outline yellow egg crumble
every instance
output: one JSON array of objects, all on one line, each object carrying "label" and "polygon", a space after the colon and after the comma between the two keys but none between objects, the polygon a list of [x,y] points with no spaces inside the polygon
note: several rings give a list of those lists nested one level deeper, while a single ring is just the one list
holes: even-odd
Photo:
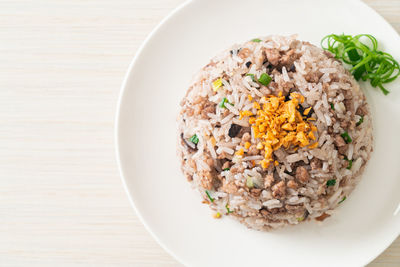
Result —
[{"label": "yellow egg crumble", "polygon": [[[285,101],[285,97],[281,92],[278,96],[271,95],[261,98],[259,102],[254,101],[253,106],[257,111],[256,115],[247,110],[241,111],[239,119],[243,119],[245,117],[249,117],[249,124],[251,125],[255,139],[258,139],[256,148],[260,150],[264,149],[265,157],[260,163],[263,168],[267,168],[272,161],[275,166],[279,163],[273,160],[272,152],[283,146],[286,150],[290,148],[296,150],[300,147],[307,147],[311,149],[318,147],[318,142],[311,142],[316,140],[314,133],[318,129],[308,119],[304,118],[298,110],[299,103],[304,103],[304,97],[298,93],[290,93],[291,100]],[[243,149],[237,151],[237,155],[243,155]],[[305,115],[309,114],[311,107],[305,110]]]}]

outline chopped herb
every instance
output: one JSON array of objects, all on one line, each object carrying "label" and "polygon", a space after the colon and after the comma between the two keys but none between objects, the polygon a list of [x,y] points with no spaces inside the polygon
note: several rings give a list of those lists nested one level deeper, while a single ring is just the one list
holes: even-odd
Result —
[{"label": "chopped herb", "polygon": [[348,132],[345,131],[345,132],[341,134],[341,136],[347,144],[352,142],[352,139],[348,133]]},{"label": "chopped herb", "polygon": [[212,198],[207,190],[205,192],[208,197],[212,203],[213,201],[214,203],[214,198]]},{"label": "chopped herb", "polygon": [[343,200],[341,200],[337,203],[340,204],[344,201],[346,200],[346,196],[345,196],[341,199]]},{"label": "chopped herb", "polygon": [[363,123],[363,120],[364,116],[361,116],[359,120],[356,124],[356,126],[358,126]]},{"label": "chopped herb", "polygon": [[258,80],[258,82],[265,86],[269,86],[268,85],[271,81],[272,79],[267,73],[263,73]]},{"label": "chopped herb", "polygon": [[256,38],[251,40],[253,42],[258,42],[256,43],[263,41],[260,39]]},{"label": "chopped herb", "polygon": [[253,180],[252,177],[248,176],[246,182],[246,186],[249,188],[253,188],[254,186]]},{"label": "chopped herb", "polygon": [[330,179],[332,180],[328,180],[326,184],[328,186],[326,187],[333,186],[336,184],[336,179]]},{"label": "chopped herb", "polygon": [[[352,66],[351,71],[355,79],[358,80],[362,79],[364,81],[369,80],[371,85],[374,87],[379,87],[385,96],[390,92],[384,88],[383,84],[394,81],[400,74],[400,64],[389,54],[382,51],[378,50],[378,42],[375,37],[369,34],[361,34],[353,36],[343,34],[339,35],[331,34],[324,37],[321,41],[322,48],[329,51],[335,55],[335,57]],[[360,40],[362,39],[366,40],[367,42]]]},{"label": "chopped herb", "polygon": [[334,105],[333,103],[330,103],[331,109],[334,110],[335,110]]},{"label": "chopped herb", "polygon": [[253,82],[256,82],[255,75],[253,74],[247,73],[246,76],[250,76],[251,77]]},{"label": "chopped herb", "polygon": [[229,171],[230,169],[231,168],[227,168],[223,169],[223,171]]},{"label": "chopped herb", "polygon": [[199,140],[196,134],[195,134],[189,139],[192,143],[197,144],[198,144]]},{"label": "chopped herb", "polygon": [[350,170],[352,166],[353,160],[346,160],[348,161],[348,165],[346,169]]},{"label": "chopped herb", "polygon": [[300,222],[304,220],[304,217],[300,217],[296,218],[298,222]]},{"label": "chopped herb", "polygon": [[220,103],[219,106],[222,108],[226,108],[225,103],[232,105],[233,104],[229,102],[227,98],[224,97]]},{"label": "chopped herb", "polygon": [[349,160],[346,155],[345,157],[344,155],[344,158],[347,162],[348,160],[348,166],[345,168],[350,170],[352,166],[353,160]]},{"label": "chopped herb", "polygon": [[218,91],[219,88],[223,86],[222,79],[220,78],[212,82],[212,85],[214,92]]},{"label": "chopped herb", "polygon": [[229,214],[234,212],[232,211],[231,211],[228,204],[225,205],[228,215]]}]

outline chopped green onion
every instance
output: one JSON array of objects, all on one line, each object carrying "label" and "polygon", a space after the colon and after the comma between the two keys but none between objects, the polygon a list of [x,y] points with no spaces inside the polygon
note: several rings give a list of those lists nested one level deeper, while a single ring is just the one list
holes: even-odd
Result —
[{"label": "chopped green onion", "polygon": [[199,140],[196,134],[195,134],[189,139],[192,143],[197,144],[198,144]]},{"label": "chopped green onion", "polygon": [[251,40],[253,42],[258,42],[256,43],[263,41],[260,39],[256,38]]},{"label": "chopped green onion", "polygon": [[333,103],[330,103],[331,109],[334,110],[335,110],[334,105]]},{"label": "chopped green onion", "polygon": [[212,82],[212,85],[214,92],[217,92],[219,88],[223,86],[222,79],[220,78]]},{"label": "chopped green onion", "polygon": [[229,171],[230,169],[231,168],[227,168],[223,169],[223,171]]},{"label": "chopped green onion", "polygon": [[328,186],[326,187],[333,186],[336,184],[336,179],[330,179],[332,180],[328,180],[326,184]]},{"label": "chopped green onion", "polygon": [[352,142],[352,139],[348,133],[348,132],[345,131],[345,132],[341,134],[341,136],[347,144]]},{"label": "chopped green onion", "polygon": [[226,108],[225,103],[227,103],[231,105],[232,105],[228,100],[228,99],[224,97],[220,103],[219,106],[222,108]]},{"label": "chopped green onion", "polygon": [[304,220],[304,217],[300,217],[296,218],[298,222],[300,222]]},{"label": "chopped green onion", "polygon": [[356,126],[358,126],[363,123],[363,121],[364,117],[362,115],[359,120],[356,124]]},{"label": "chopped green onion", "polygon": [[341,199],[343,200],[341,200],[337,203],[340,204],[344,201],[346,200],[346,196],[345,196]]},{"label": "chopped green onion", "polygon": [[234,212],[230,210],[228,203],[225,205],[228,215],[229,214]]},{"label": "chopped green onion", "polygon": [[350,50],[347,53],[347,54],[350,59],[350,60],[355,61],[359,60],[361,58],[357,51],[358,50],[354,48]]},{"label": "chopped green onion", "polygon": [[[369,80],[371,85],[374,87],[379,87],[386,96],[389,92],[382,85],[393,81],[400,75],[400,64],[389,54],[382,51],[378,50],[378,42],[375,37],[369,34],[361,34],[353,36],[343,34],[339,35],[331,34],[324,37],[321,41],[322,48],[329,51],[335,55],[335,57],[352,66],[351,71],[355,79],[358,80],[362,79],[364,81]],[[361,41],[361,39],[365,39],[365,41]]]},{"label": "chopped green onion", "polygon": [[267,73],[263,73],[258,80],[258,82],[265,86],[269,86],[268,85],[271,81],[272,79]]},{"label": "chopped green onion", "polygon": [[348,165],[346,169],[350,170],[352,166],[353,160],[346,160],[348,161]]},{"label": "chopped green onion", "polygon": [[246,182],[246,186],[249,188],[253,188],[254,187],[254,183],[252,177],[248,176]]},{"label": "chopped green onion", "polygon": [[247,73],[246,76],[250,76],[251,77],[253,82],[256,82],[255,75],[250,73]]},{"label": "chopped green onion", "polygon": [[347,162],[348,160],[348,166],[345,168],[350,170],[352,166],[353,160],[349,160],[346,155],[345,157],[344,155],[344,158]]},{"label": "chopped green onion", "polygon": [[214,198],[212,198],[207,190],[205,192],[208,197],[212,203],[213,201],[214,203]]}]

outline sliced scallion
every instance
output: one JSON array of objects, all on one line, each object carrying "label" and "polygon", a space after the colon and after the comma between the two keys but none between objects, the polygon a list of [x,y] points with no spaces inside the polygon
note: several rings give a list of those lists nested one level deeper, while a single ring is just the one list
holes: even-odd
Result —
[{"label": "sliced scallion", "polygon": [[329,180],[328,180],[326,184],[328,186],[326,187],[333,186],[336,184],[336,179],[331,179]]},{"label": "sliced scallion", "polygon": [[364,118],[362,115],[359,120],[356,124],[356,126],[358,126],[363,123]]},{"label": "sliced scallion", "polygon": [[272,79],[267,73],[263,73],[258,80],[258,82],[265,86],[269,86],[268,85],[271,81]]},{"label": "sliced scallion", "polygon": [[249,188],[253,188],[254,187],[254,183],[252,177],[248,176],[246,180],[246,186]]},{"label": "sliced scallion", "polygon": [[396,79],[400,74],[400,64],[389,54],[382,51],[378,50],[378,42],[375,37],[369,34],[361,34],[353,36],[343,34],[339,35],[331,34],[324,37],[321,41],[322,48],[329,51],[335,55],[335,57],[352,66],[351,71],[355,79],[364,81],[369,80],[371,85],[374,87],[379,87],[386,96],[390,92],[384,88],[383,84],[388,83]]},{"label": "sliced scallion", "polygon": [[189,139],[192,143],[197,144],[198,144],[199,140],[196,134],[195,134]]},{"label": "sliced scallion", "polygon": [[214,198],[212,198],[207,190],[205,192],[211,202],[214,202]]},{"label": "sliced scallion", "polygon": [[228,214],[233,213],[233,211],[231,211],[228,204],[226,204],[225,207],[227,211]]},{"label": "sliced scallion", "polygon": [[232,105],[225,96],[221,101],[219,105],[221,108],[226,108],[225,103]]},{"label": "sliced scallion", "polygon": [[256,43],[263,41],[260,39],[256,38],[251,40],[253,42],[258,42]]},{"label": "sliced scallion", "polygon": [[348,161],[348,165],[346,169],[350,170],[352,166],[353,160],[346,160]]},{"label": "sliced scallion", "polygon": [[345,132],[341,134],[341,136],[347,144],[352,142],[352,139],[348,133],[348,132],[345,131]]},{"label": "sliced scallion", "polygon": [[247,73],[246,76],[250,76],[251,77],[253,82],[256,82],[255,75],[250,73]]}]

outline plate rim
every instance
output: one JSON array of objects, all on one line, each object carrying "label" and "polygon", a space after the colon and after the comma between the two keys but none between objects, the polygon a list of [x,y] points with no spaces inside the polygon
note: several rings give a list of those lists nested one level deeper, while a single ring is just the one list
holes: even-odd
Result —
[{"label": "plate rim", "polygon": [[153,37],[166,22],[176,14],[181,11],[187,6],[195,0],[186,0],[174,8],[156,25],[146,37],[139,47],[136,53],[131,61],[125,74],[121,85],[119,94],[117,102],[115,118],[114,125],[114,139],[115,153],[119,175],[125,192],[128,197],[131,206],[135,212],[143,226],[144,226],[147,232],[149,232],[152,237],[162,248],[178,262],[186,266],[189,266],[189,264],[179,257],[163,243],[146,222],[143,217],[141,213],[133,200],[132,195],[128,187],[123,168],[121,161],[120,152],[120,141],[119,137],[120,131],[120,117],[122,102],[127,89],[127,85],[136,62],[144,49]]},{"label": "plate rim", "polygon": [[[144,219],[142,214],[137,207],[132,197],[132,194],[127,184],[127,180],[125,175],[121,160],[120,151],[121,141],[119,137],[121,123],[120,118],[122,103],[127,90],[127,85],[131,75],[132,71],[136,64],[136,62],[144,49],[151,40],[158,32],[163,25],[178,13],[184,11],[185,8],[197,0],[186,0],[174,8],[154,27],[142,42],[130,63],[125,74],[121,85],[117,102],[114,125],[114,140],[115,152],[119,175],[125,192],[133,209],[141,222],[152,237],[162,248],[178,262],[186,266],[190,266],[190,264],[170,250],[168,246],[161,241]],[[362,0],[347,0],[346,3],[351,1],[361,5],[368,10],[373,13],[389,26],[391,33],[400,36],[400,35],[390,23],[380,14]],[[391,246],[394,241],[400,236],[400,231],[391,238],[387,245],[382,247],[377,254],[366,257],[362,266],[366,266],[378,257]]]}]

